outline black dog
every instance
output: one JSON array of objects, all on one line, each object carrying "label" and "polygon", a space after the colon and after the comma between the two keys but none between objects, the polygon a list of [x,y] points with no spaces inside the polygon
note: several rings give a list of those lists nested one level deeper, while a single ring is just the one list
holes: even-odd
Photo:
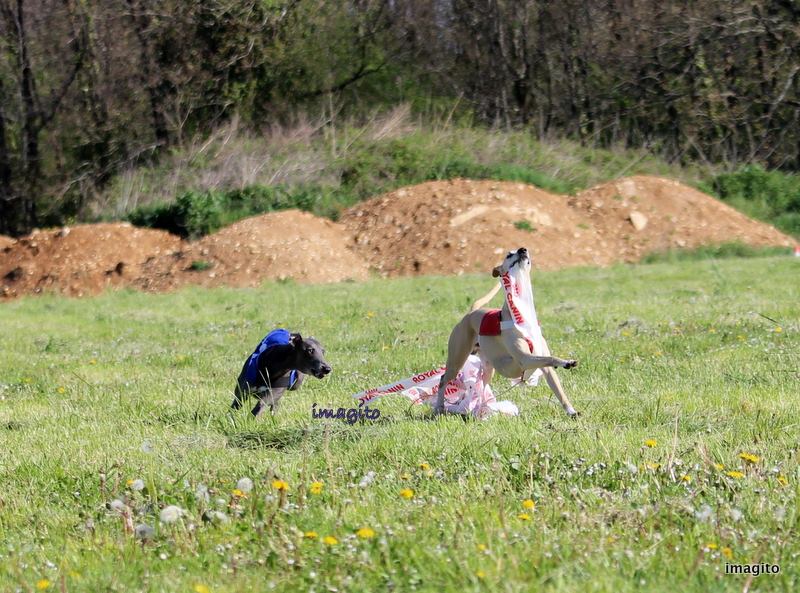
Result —
[{"label": "black dog", "polygon": [[285,390],[297,390],[307,373],[321,379],[331,372],[331,367],[324,359],[325,350],[315,338],[303,338],[299,333],[290,333],[284,329],[277,329],[268,334],[245,363],[238,378],[232,408],[237,409],[242,407],[244,398],[250,395],[257,397],[258,402],[251,412],[257,418],[267,406],[273,414],[276,410]]}]

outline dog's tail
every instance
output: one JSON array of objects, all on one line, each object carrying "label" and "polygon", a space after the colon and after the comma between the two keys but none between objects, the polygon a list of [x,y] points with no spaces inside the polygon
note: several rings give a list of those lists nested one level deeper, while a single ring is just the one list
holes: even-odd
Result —
[{"label": "dog's tail", "polygon": [[501,286],[499,281],[490,292],[485,295],[474,302],[470,309],[470,313],[486,305],[499,291]]}]

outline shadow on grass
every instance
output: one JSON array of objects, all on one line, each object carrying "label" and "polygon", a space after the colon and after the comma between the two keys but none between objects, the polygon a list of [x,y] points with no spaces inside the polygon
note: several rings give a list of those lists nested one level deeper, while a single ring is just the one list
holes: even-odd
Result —
[{"label": "shadow on grass", "polygon": [[349,425],[342,423],[323,423],[315,425],[306,425],[287,427],[271,427],[267,426],[254,430],[234,431],[227,431],[228,447],[250,450],[266,449],[279,450],[286,450],[307,447],[314,449],[321,449],[326,441],[334,441],[339,444],[357,442],[365,435],[368,424]]}]

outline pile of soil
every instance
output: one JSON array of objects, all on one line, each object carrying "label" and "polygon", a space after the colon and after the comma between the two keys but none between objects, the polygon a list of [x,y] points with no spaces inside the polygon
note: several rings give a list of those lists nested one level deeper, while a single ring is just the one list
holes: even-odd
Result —
[{"label": "pile of soil", "polygon": [[368,264],[347,248],[347,240],[340,225],[299,210],[288,210],[253,217],[240,221],[194,243],[188,243],[178,252],[151,260],[136,285],[147,290],[164,290],[187,284],[195,284],[209,287],[216,286],[256,287],[265,281],[291,279],[303,283],[323,283],[366,279],[368,275]]},{"label": "pile of soil", "polygon": [[792,239],[768,225],[754,221],[713,198],[677,182],[655,177],[637,176],[597,186],[572,197],[551,194],[534,187],[514,182],[455,180],[430,182],[394,191],[355,206],[344,213],[342,222],[352,236],[352,249],[364,256],[382,275],[447,274],[490,270],[508,250],[525,245],[532,252],[535,266],[541,270],[580,265],[606,265],[621,261],[636,261],[648,253],[674,247],[692,248],[701,245],[737,241],[755,245],[792,245]]},{"label": "pile of soil", "polygon": [[605,265],[620,261],[635,262],[650,253],[679,248],[693,249],[703,245],[718,244],[735,241],[757,247],[766,246],[792,246],[795,240],[771,226],[751,219],[720,201],[692,188],[672,180],[647,176],[635,176],[600,185],[580,193],[569,203],[578,216],[590,220],[592,230],[597,234],[600,248],[593,263]]},{"label": "pile of soil", "polygon": [[179,238],[163,231],[137,228],[125,223],[104,223],[67,227],[57,230],[37,231],[10,244],[0,254],[0,295],[10,297],[47,291],[58,292],[72,296],[96,294],[111,286],[128,286],[141,275],[143,266],[153,258],[178,251],[181,243]]},{"label": "pile of soil", "polygon": [[370,268],[386,276],[488,272],[508,250],[526,245],[533,255],[535,268],[550,269],[579,265],[606,265],[621,261],[635,261],[653,251],[738,241],[755,246],[791,246],[795,241],[767,224],[754,221],[711,197],[674,181],[655,177],[637,176],[604,184],[572,196],[555,195],[522,183],[462,180],[436,181],[399,189],[360,204],[344,212],[340,224],[295,210],[271,213],[242,220],[193,244],[162,231],[138,228],[125,223],[85,225],[35,232],[16,241],[0,236],[0,298],[51,291],[77,296],[95,294],[110,286],[132,286],[143,290],[162,291],[186,285],[255,287],[267,280],[292,279],[303,284],[367,279]]}]

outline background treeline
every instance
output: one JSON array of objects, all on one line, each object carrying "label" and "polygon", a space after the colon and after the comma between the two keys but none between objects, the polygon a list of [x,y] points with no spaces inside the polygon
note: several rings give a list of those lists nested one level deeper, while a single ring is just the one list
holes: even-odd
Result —
[{"label": "background treeline", "polygon": [[[321,167],[322,177],[293,190],[277,185],[276,175],[262,182],[273,190],[235,194],[239,209],[279,207],[285,204],[328,210],[400,181],[458,174],[537,181],[527,161],[538,159],[532,153],[510,154],[506,164],[479,162],[463,150],[449,159],[401,141],[400,152],[385,155],[375,146],[397,148],[396,132],[388,145],[367,121],[373,113],[401,103],[410,105],[419,133],[426,125],[501,130],[531,138],[529,149],[565,137],[581,147],[640,150],[678,164],[697,164],[717,173],[749,164],[791,172],[800,169],[800,9],[797,1],[663,0],[233,0],[0,0],[0,233],[19,234],[36,225],[102,214],[109,188],[120,188],[120,176],[145,165],[158,166],[190,147],[194,159],[207,154],[203,139],[219,144],[219,129],[244,130],[250,138],[295,126],[321,138],[326,151],[337,159],[335,167]],[[747,199],[754,179],[767,180],[771,190],[757,198],[760,210],[779,207],[789,229],[800,217],[800,183],[750,167],[740,175],[705,180],[720,196],[736,191]],[[330,132],[340,121],[359,122],[343,140]],[[206,195],[199,200],[213,206],[222,198]],[[139,216],[153,220],[162,215],[151,209]],[[382,181],[381,158],[390,163]],[[226,189],[243,190],[241,179]],[[302,126],[302,113],[315,123]],[[369,130],[372,144],[359,136]]]}]

